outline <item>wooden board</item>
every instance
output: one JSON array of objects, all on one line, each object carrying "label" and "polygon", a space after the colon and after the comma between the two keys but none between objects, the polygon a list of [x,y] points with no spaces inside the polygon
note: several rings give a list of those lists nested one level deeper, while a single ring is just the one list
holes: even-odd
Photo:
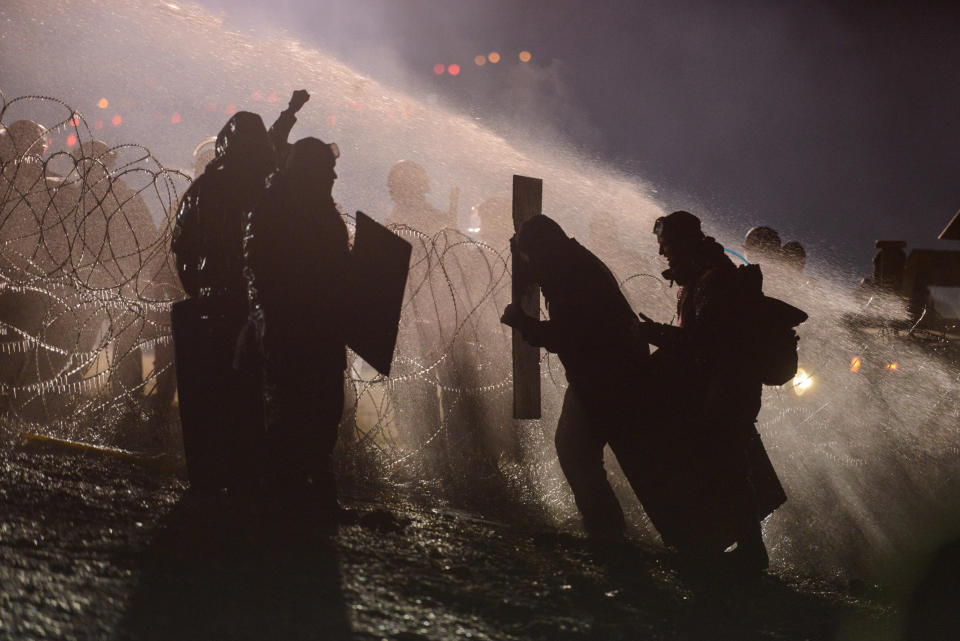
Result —
[{"label": "wooden board", "polygon": [[356,214],[356,233],[353,251],[353,278],[355,314],[355,326],[349,344],[350,348],[382,374],[389,374],[396,342],[401,311],[412,249],[412,245],[358,210]]},{"label": "wooden board", "polygon": [[[541,417],[541,396],[540,349],[525,342],[519,332],[514,328],[512,341],[514,393],[513,414],[515,419],[536,419]],[[542,209],[542,179],[513,175],[513,192],[512,213],[515,232],[520,229],[523,223],[534,216],[539,215]],[[534,318],[540,318],[540,289],[538,285],[525,279],[516,268],[518,261],[515,255],[513,261],[514,268],[512,276],[512,302],[519,305],[526,314]]]}]

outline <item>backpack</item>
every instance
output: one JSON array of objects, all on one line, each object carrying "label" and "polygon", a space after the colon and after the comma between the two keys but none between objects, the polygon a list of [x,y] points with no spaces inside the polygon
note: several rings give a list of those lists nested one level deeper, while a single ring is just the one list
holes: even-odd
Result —
[{"label": "backpack", "polygon": [[751,333],[746,347],[760,381],[765,385],[780,386],[790,381],[796,376],[798,368],[798,347],[799,337],[794,329],[808,319],[808,315],[803,311],[781,300],[764,295],[762,289],[762,273],[759,265],[750,264],[737,267],[737,276],[742,288],[746,310],[746,317],[751,319]]}]

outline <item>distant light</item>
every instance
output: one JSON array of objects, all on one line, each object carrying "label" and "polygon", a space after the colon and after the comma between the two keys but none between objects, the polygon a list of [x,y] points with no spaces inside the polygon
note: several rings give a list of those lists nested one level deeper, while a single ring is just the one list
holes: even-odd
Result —
[{"label": "distant light", "polygon": [[266,98],[268,103],[275,103],[279,100],[277,93],[275,92],[271,92]]},{"label": "distant light", "polygon": [[98,101],[97,106],[102,109],[106,109],[109,105],[109,101],[105,98],[102,98]]},{"label": "distant light", "polygon": [[895,362],[890,362],[892,363],[888,363],[885,367],[888,371],[894,371],[898,370],[898,364]]},{"label": "distant light", "polygon": [[862,363],[858,357],[854,357],[850,362],[850,371],[856,374],[860,370]]},{"label": "distant light", "polygon": [[522,51],[519,53],[519,57],[520,61],[524,62],[528,62],[531,60],[532,56],[530,52],[528,51]]},{"label": "distant light", "polygon": [[229,104],[224,108],[224,112],[228,115],[233,115],[236,111],[236,106],[233,104]]},{"label": "distant light", "polygon": [[171,116],[171,121],[173,124],[177,124],[181,122],[181,115],[177,112],[176,112]]},{"label": "distant light", "polygon": [[255,90],[251,96],[251,98],[255,101],[259,101],[263,99],[263,93],[259,90]]},{"label": "distant light", "polygon": [[460,72],[460,66],[457,64],[452,64],[448,66],[448,73],[451,75],[455,76],[459,74]]},{"label": "distant light", "polygon": [[207,111],[213,112],[218,110],[218,106],[217,102],[213,101],[207,103],[206,107]]},{"label": "distant light", "polygon": [[436,75],[441,75],[443,74],[445,70],[445,66],[439,63],[434,65],[433,70]]},{"label": "distant light", "polygon": [[79,116],[75,113],[70,119],[69,121],[69,125],[73,127],[77,127],[79,124]]},{"label": "distant light", "polygon": [[121,125],[123,121],[123,120],[120,114],[115,114],[111,120],[111,124],[115,127],[117,127]]},{"label": "distant light", "polygon": [[67,137],[66,143],[68,147],[72,147],[76,145],[77,143],[77,139],[76,135],[72,134]]},{"label": "distant light", "polygon": [[334,127],[336,126],[337,118],[336,114],[332,114],[327,117],[326,121],[329,126]]},{"label": "distant light", "polygon": [[474,61],[477,66],[482,66],[486,64],[487,60],[485,56],[483,55],[479,55],[475,56]]},{"label": "distant light", "polygon": [[46,153],[46,152],[53,144],[53,140],[52,136],[48,135],[45,143],[44,146],[43,152]]},{"label": "distant light", "polygon": [[500,54],[497,52],[490,52],[487,57],[489,61],[490,62],[494,64],[498,63],[500,60]]},{"label": "distant light", "polygon": [[94,127],[97,131],[103,129],[104,125],[104,124],[102,120],[98,120],[97,122],[96,120]]},{"label": "distant light", "polygon": [[813,377],[805,372],[802,368],[798,368],[797,373],[793,380],[793,387],[794,391],[798,396],[802,396],[813,384]]}]

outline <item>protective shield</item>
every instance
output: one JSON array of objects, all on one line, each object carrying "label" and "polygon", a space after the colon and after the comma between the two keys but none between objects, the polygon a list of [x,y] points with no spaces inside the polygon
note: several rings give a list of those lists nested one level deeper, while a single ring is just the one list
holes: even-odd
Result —
[{"label": "protective shield", "polygon": [[185,455],[190,483],[193,488],[203,490],[216,490],[223,487],[238,488],[251,486],[259,479],[258,460],[262,449],[263,413],[259,379],[235,370],[232,364],[237,338],[241,326],[236,319],[203,317],[198,299],[191,298],[174,304],[171,309],[171,326],[173,333],[178,395]]},{"label": "protective shield", "polygon": [[356,233],[353,250],[355,318],[348,345],[354,352],[384,375],[389,374],[398,332],[398,328],[412,249],[412,245],[363,213],[358,211],[356,215]]}]

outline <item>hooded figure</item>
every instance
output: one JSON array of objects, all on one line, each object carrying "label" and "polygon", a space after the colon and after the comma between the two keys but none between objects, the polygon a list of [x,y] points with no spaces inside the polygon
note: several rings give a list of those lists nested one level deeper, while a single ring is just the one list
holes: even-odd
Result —
[{"label": "hooded figure", "polygon": [[752,345],[760,319],[748,318],[750,284],[745,275],[760,271],[740,270],[727,258],[722,246],[701,231],[699,218],[683,210],[658,219],[653,230],[669,267],[662,276],[679,284],[676,327],[646,322],[637,332],[659,349],[654,356],[660,389],[656,396],[665,400],[660,418],[674,426],[661,432],[668,441],[660,451],[676,454],[649,463],[658,467],[676,493],[667,504],[644,505],[666,541],[689,551],[718,555],[735,542],[737,546],[733,556],[737,569],[751,574],[766,568],[768,561],[759,522],[786,499],[754,426],[761,404],[761,380],[754,368]]},{"label": "hooded figure", "polygon": [[251,491],[259,481],[258,458],[263,427],[263,415],[258,378],[236,371],[233,366],[237,338],[247,321],[247,299],[243,271],[243,229],[246,212],[253,208],[263,192],[266,177],[276,168],[276,153],[260,117],[247,111],[235,113],[217,135],[215,158],[184,194],[178,210],[171,245],[180,279],[189,300],[174,305],[171,316],[174,337],[179,401],[191,487],[213,491],[222,487]]},{"label": "hooded figure", "polygon": [[649,358],[648,347],[634,340],[634,328],[638,321],[611,271],[593,254],[564,232],[556,222],[541,214],[526,221],[515,239],[522,264],[513,266],[541,286],[549,314],[549,320],[543,321],[527,316],[514,304],[508,305],[501,321],[519,330],[526,342],[557,354],[564,367],[569,385],[566,391],[555,437],[558,458],[590,535],[621,537],[624,527],[623,512],[607,479],[603,464],[604,445],[609,444],[626,472],[634,455],[625,437],[633,430],[633,401],[636,394],[638,378]]},{"label": "hooded figure", "polygon": [[329,465],[344,404],[343,391],[347,335],[350,324],[350,283],[351,265],[347,228],[331,194],[336,175],[334,167],[339,153],[336,147],[311,137],[295,142],[284,168],[272,177],[262,200],[249,217],[245,240],[245,263],[251,315],[263,354],[263,393],[266,415],[267,461],[266,478],[269,488],[284,498],[294,498],[307,492],[328,508],[336,503],[336,482]]}]

